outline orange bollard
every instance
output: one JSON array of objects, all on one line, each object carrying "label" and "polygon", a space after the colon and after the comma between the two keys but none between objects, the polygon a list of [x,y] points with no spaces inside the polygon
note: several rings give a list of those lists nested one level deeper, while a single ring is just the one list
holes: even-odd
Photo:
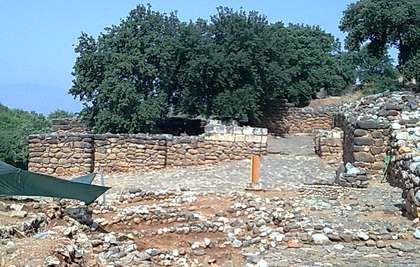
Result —
[{"label": "orange bollard", "polygon": [[260,179],[260,156],[257,155],[253,155],[251,159],[251,181],[252,185],[255,185]]}]

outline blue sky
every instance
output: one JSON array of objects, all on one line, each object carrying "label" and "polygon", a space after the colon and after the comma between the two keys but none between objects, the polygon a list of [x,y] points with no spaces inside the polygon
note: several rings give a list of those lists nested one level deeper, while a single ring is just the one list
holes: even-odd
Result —
[{"label": "blue sky", "polygon": [[268,20],[272,22],[277,21],[318,25],[343,41],[344,35],[338,28],[339,21],[347,5],[356,1],[346,0],[233,0],[228,1],[208,0],[160,0],[152,1],[116,0],[73,0],[69,1],[59,0],[0,0],[0,102],[10,107],[40,112],[46,114],[59,108],[75,112],[80,110],[81,104],[66,93],[71,86],[72,77],[71,73],[76,56],[73,50],[81,31],[96,36],[105,28],[113,24],[118,24],[121,18],[125,18],[131,10],[138,4],[151,4],[153,9],[166,12],[177,10],[180,20],[194,20],[199,17],[207,19],[210,15],[214,14],[217,6],[228,6],[237,9],[242,7],[246,10],[256,10],[267,16]]}]

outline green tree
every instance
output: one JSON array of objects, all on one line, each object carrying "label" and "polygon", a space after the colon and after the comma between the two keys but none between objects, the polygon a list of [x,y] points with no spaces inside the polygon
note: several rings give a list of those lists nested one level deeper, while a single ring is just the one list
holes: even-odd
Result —
[{"label": "green tree", "polygon": [[353,54],[353,63],[356,67],[356,70],[358,74],[358,79],[362,89],[365,94],[372,94],[381,92],[389,90],[392,91],[398,90],[399,86],[398,81],[398,72],[392,64],[392,60],[388,54],[380,57],[375,57],[370,54],[367,47],[362,47],[359,52]]},{"label": "green tree", "polygon": [[398,48],[399,52],[398,60],[399,66],[406,78],[416,78],[416,68],[413,68],[417,63],[419,59],[418,53],[420,46],[420,1],[416,0],[361,0],[348,6],[340,23],[340,29],[348,33],[346,40],[346,47],[351,51],[358,51],[361,47],[365,46],[370,56],[376,58],[379,62],[382,58],[387,56],[387,51],[390,46],[394,46]]},{"label": "green tree", "polygon": [[97,40],[83,33],[75,50],[79,54],[74,69],[75,78],[70,93],[79,98],[86,106],[81,113],[82,117],[97,131],[128,132],[153,131],[156,120],[167,116],[169,109],[169,102],[177,85],[177,54],[179,21],[173,13],[169,16],[152,11],[150,7],[138,6],[130,14],[120,25],[107,28],[105,32],[101,34]]},{"label": "green tree", "polygon": [[18,167],[25,168],[27,167],[28,153],[28,135],[33,134],[48,132],[50,128],[50,123],[43,115],[33,112],[29,112],[17,109],[12,109],[0,104],[0,160],[7,162]]},{"label": "green tree", "polygon": [[307,103],[322,87],[332,94],[338,94],[354,81],[351,70],[346,65],[346,57],[340,50],[340,45],[335,38],[318,27],[299,25],[290,25],[286,27],[280,22],[270,24],[264,16],[254,11],[248,12],[220,7],[215,15],[208,21],[201,19],[188,23],[180,22],[175,14],[165,15],[151,10],[150,6],[138,6],[119,25],[108,28],[96,39],[86,34],[81,35],[75,51],[79,54],[74,67],[74,79],[70,93],[84,102],[85,106],[80,115],[98,132],[154,132],[156,121],[175,115],[200,116],[228,119],[254,120],[259,118],[270,101],[277,98],[285,98],[301,104]]}]

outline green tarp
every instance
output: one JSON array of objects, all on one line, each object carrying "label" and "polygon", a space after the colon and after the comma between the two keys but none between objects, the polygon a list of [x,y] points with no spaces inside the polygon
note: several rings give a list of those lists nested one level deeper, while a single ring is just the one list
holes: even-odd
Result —
[{"label": "green tarp", "polygon": [[78,177],[71,181],[58,178],[52,176],[25,171],[0,161],[0,195],[13,196],[39,196],[74,199],[81,200],[87,204],[91,203],[110,188],[90,184],[94,178],[94,174],[91,174],[80,177]]}]

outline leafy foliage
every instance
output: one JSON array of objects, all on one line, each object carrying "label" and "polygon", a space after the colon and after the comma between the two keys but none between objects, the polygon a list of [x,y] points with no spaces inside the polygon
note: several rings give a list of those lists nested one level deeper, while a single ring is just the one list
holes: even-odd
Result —
[{"label": "leafy foliage", "polygon": [[340,29],[348,33],[346,40],[346,47],[351,51],[357,51],[362,48],[368,51],[367,55],[374,58],[371,63],[380,62],[387,56],[387,51],[390,46],[394,46],[398,48],[399,52],[399,67],[406,78],[410,79],[418,77],[418,68],[414,67],[419,65],[420,31],[420,1],[416,0],[401,0],[397,1],[391,0],[361,0],[352,4],[345,10],[344,15],[340,23]]},{"label": "leafy foliage", "polygon": [[60,109],[58,109],[48,114],[48,119],[50,120],[64,118],[72,118],[76,116],[76,114]]},{"label": "leafy foliage", "polygon": [[17,109],[12,109],[0,104],[0,160],[7,162],[18,167],[25,168],[27,167],[28,152],[28,135],[33,134],[47,132],[50,127],[50,123],[43,115],[33,112],[29,112]]},{"label": "leafy foliage", "polygon": [[150,6],[138,6],[119,25],[108,28],[96,39],[83,33],[75,50],[79,54],[74,69],[74,82],[69,92],[86,104],[81,114],[96,131],[103,132],[152,132],[156,130],[156,122],[169,116],[180,115],[214,117],[224,119],[258,119],[270,101],[276,98],[285,98],[301,104],[307,103],[322,87],[332,94],[338,94],[355,80],[354,71],[346,65],[346,55],[340,51],[340,44],[335,38],[318,27],[302,25],[292,25],[284,26],[281,22],[270,24],[264,16],[254,11],[248,12],[220,7],[208,22],[202,19],[187,23],[179,21],[175,14],[166,15],[152,10]]}]

